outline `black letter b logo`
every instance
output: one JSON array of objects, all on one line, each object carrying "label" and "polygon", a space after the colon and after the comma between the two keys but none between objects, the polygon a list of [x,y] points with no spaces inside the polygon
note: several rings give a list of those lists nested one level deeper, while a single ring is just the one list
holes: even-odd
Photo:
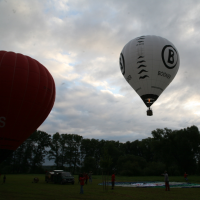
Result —
[{"label": "black letter b logo", "polygon": [[173,64],[174,62],[174,50],[173,52],[170,48],[169,50],[168,59],[168,63]]},{"label": "black letter b logo", "polygon": [[178,63],[179,59],[177,51],[173,46],[169,45],[165,45],[162,50],[162,60],[164,65],[169,69],[173,69]]}]

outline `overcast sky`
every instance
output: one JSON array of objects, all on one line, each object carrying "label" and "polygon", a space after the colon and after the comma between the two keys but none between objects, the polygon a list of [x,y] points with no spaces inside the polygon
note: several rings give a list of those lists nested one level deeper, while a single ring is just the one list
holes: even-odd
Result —
[{"label": "overcast sky", "polygon": [[[77,134],[87,138],[92,138],[110,140],[118,140],[122,142],[140,140],[151,136],[151,132],[158,128],[182,129],[192,125],[200,126],[200,41],[200,1],[168,0],[163,1],[157,0],[79,0],[0,0],[0,49],[24,54],[36,59],[47,68],[54,78],[56,86],[56,99],[52,111],[46,120],[38,129],[50,134],[59,133]],[[119,66],[119,56],[125,44],[131,40],[142,35],[155,35],[163,37],[172,42],[180,53],[180,67],[176,76],[152,107],[153,113],[152,118],[146,115],[147,108],[136,92],[131,88],[122,75]]]}]

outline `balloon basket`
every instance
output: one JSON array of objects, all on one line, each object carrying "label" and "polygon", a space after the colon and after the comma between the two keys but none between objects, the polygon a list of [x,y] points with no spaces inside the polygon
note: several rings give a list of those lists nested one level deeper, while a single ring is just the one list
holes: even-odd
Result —
[{"label": "balloon basket", "polygon": [[149,110],[147,110],[147,116],[152,116],[153,115],[153,111],[149,108]]}]

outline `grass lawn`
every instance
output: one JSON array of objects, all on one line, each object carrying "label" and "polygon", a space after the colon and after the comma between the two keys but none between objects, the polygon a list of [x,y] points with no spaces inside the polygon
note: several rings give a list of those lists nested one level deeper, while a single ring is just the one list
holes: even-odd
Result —
[{"label": "grass lawn", "polygon": [[[38,200],[65,200],[77,199],[106,200],[118,200],[135,199],[139,200],[143,199],[148,200],[166,200],[164,199],[177,200],[200,199],[200,188],[172,188],[171,191],[167,192],[162,188],[132,188],[116,187],[112,191],[110,186],[107,191],[103,191],[103,186],[100,186],[97,184],[102,182],[102,177],[93,175],[93,180],[92,184],[84,185],[84,194],[79,194],[80,190],[80,186],[77,181],[79,177],[75,176],[75,185],[61,185],[50,183],[47,184],[44,180],[44,175],[23,175],[7,175],[6,183],[2,185],[3,179],[3,175],[1,175],[0,180],[0,200],[27,200],[31,199]],[[164,178],[162,176],[158,177],[134,177],[116,176],[116,181],[163,181]],[[200,183],[200,176],[189,176],[189,181],[193,183]],[[184,182],[184,177],[173,177],[169,176],[169,181]],[[39,177],[39,183],[32,183],[34,177]]]}]

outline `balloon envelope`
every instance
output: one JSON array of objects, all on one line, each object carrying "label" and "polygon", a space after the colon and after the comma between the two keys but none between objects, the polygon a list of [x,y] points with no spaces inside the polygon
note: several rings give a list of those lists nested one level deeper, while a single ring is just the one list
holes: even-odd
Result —
[{"label": "balloon envelope", "polygon": [[7,158],[8,155],[15,150],[40,126],[49,114],[54,104],[55,98],[55,84],[53,78],[47,69],[41,64],[37,61],[27,56],[26,56],[12,52],[0,51],[0,163]]},{"label": "balloon envelope", "polygon": [[177,50],[173,44],[168,40],[158,36],[147,35],[145,36],[137,37],[126,44],[121,52],[119,61],[121,71],[124,77],[131,86],[138,94],[142,99],[146,106],[149,107],[156,101],[161,94],[174,78],[179,68],[180,62],[179,58],[179,54]]}]

